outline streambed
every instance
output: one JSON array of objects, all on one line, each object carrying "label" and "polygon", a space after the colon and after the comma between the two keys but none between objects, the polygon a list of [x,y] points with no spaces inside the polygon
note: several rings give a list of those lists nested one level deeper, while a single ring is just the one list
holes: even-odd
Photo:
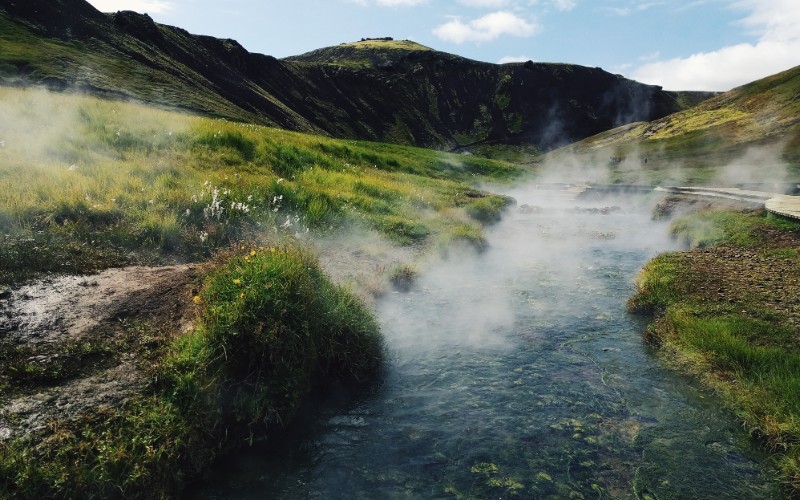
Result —
[{"label": "streambed", "polygon": [[355,402],[332,395],[300,423],[284,442],[254,447],[224,461],[190,495],[208,498],[542,498],[766,498],[782,496],[779,484],[766,458],[713,396],[666,369],[642,339],[643,320],[629,316],[624,309],[636,273],[655,253],[674,248],[664,225],[650,221],[651,200],[638,196],[574,201],[553,192],[533,190],[510,193],[527,209],[516,209],[489,233],[491,248],[482,254],[456,251],[421,275],[412,292],[390,294],[377,305],[389,355],[382,383],[368,396]]}]

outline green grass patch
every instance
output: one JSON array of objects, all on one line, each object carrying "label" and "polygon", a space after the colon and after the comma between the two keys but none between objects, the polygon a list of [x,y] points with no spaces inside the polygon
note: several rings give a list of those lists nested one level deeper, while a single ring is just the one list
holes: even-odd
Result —
[{"label": "green grass patch", "polygon": [[351,293],[329,282],[310,253],[297,247],[255,249],[226,258],[211,271],[195,301],[201,309],[199,326],[160,345],[150,390],[115,408],[101,408],[77,422],[53,422],[36,446],[30,445],[35,436],[0,444],[0,495],[12,497],[103,498],[121,496],[128,498],[160,498],[178,496],[184,483],[222,453],[287,426],[310,390],[339,381],[364,382],[376,373],[382,358],[382,345],[377,323],[371,314]]},{"label": "green grass patch", "polygon": [[[242,240],[257,240],[267,235],[328,231],[347,224],[364,225],[401,244],[421,243],[470,218],[464,209],[471,202],[472,182],[505,182],[520,176],[524,171],[507,163],[388,144],[336,140],[258,126],[198,117],[133,104],[44,91],[0,88],[0,140],[0,191],[0,283],[17,283],[44,272],[86,272],[131,262],[192,261],[206,259],[216,250]],[[480,217],[491,218],[497,200],[488,196],[487,206],[470,209]]]},{"label": "green grass patch", "polygon": [[720,244],[733,245],[744,247],[753,247],[767,243],[769,238],[765,230],[774,229],[796,233],[800,233],[800,223],[789,219],[770,214],[765,211],[760,211],[756,215],[732,211],[722,211],[706,210],[678,219],[671,224],[671,231],[674,236],[693,248],[711,246]]},{"label": "green grass patch", "polygon": [[646,334],[676,369],[691,373],[717,392],[753,434],[763,440],[776,454],[776,461],[785,476],[793,494],[800,490],[800,333],[800,320],[795,313],[800,279],[800,256],[797,245],[800,223],[762,213],[702,212],[677,220],[672,227],[676,234],[702,250],[661,254],[646,264],[637,280],[637,291],[628,301],[628,310],[655,316]]}]

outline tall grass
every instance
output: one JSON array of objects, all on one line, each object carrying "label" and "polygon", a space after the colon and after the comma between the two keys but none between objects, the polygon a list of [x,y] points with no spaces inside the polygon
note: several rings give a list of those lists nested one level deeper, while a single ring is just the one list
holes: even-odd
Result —
[{"label": "tall grass", "polygon": [[[800,345],[795,314],[783,302],[794,303],[795,298],[786,296],[793,288],[783,286],[796,282],[800,269],[796,248],[789,246],[800,231],[800,224],[761,213],[703,212],[675,221],[672,231],[696,247],[713,247],[701,251],[663,254],[650,261],[638,277],[636,294],[629,299],[628,306],[631,311],[655,315],[655,320],[648,329],[647,335],[676,367],[694,374],[717,392],[754,435],[762,439],[776,452],[777,461],[795,495],[800,491]],[[724,274],[740,272],[728,269],[734,261],[753,276],[729,278]],[[769,271],[776,263],[771,259],[781,259],[784,263],[780,277]],[[716,267],[708,268],[695,260],[701,255],[707,257],[702,262],[717,262]],[[746,280],[766,279],[767,290],[757,282],[741,285]],[[730,283],[738,283],[744,289],[734,289]]]},{"label": "tall grass", "polygon": [[[0,185],[0,256],[9,256],[20,243],[33,240],[49,266],[3,259],[0,282],[16,282],[37,270],[80,271],[95,255],[101,265],[159,258],[194,260],[209,256],[214,249],[276,231],[290,234],[327,230],[347,224],[364,225],[401,244],[432,243],[448,237],[448,228],[470,222],[470,182],[485,180],[501,181],[521,175],[521,170],[504,163],[407,147],[337,140],[257,126],[197,117],[128,103],[103,101],[89,97],[4,88],[0,90]],[[471,215],[480,219],[505,202],[487,195],[488,211],[474,206]],[[86,260],[70,249],[90,245]]]}]

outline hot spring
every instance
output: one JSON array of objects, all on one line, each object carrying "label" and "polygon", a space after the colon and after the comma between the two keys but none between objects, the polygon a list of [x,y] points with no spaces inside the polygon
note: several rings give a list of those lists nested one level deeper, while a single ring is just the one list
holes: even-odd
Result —
[{"label": "hot spring", "polygon": [[575,200],[558,191],[522,190],[511,193],[519,203],[489,233],[490,248],[482,253],[455,249],[421,275],[410,293],[390,293],[377,304],[388,353],[383,378],[369,394],[356,400],[332,394],[308,412],[284,440],[253,447],[220,463],[191,495],[207,498],[760,498],[780,497],[779,482],[764,455],[713,395],[665,367],[641,336],[647,321],[628,314],[624,308],[638,270],[657,253],[677,248],[663,223],[651,221],[652,198],[640,195]]}]

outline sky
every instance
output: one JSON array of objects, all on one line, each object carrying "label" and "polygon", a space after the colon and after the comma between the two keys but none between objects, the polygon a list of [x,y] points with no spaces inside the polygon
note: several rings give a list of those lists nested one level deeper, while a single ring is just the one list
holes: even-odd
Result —
[{"label": "sky", "polygon": [[472,59],[494,63],[524,61],[572,63],[604,69],[644,83],[659,85],[668,90],[702,90],[723,91],[800,65],[800,0],[380,0],[292,0],[286,1],[234,0],[88,0],[102,12],[130,10],[149,14],[155,21],[183,28],[193,33],[235,39],[248,50],[281,58],[367,37],[389,37],[412,40],[432,48]]}]

